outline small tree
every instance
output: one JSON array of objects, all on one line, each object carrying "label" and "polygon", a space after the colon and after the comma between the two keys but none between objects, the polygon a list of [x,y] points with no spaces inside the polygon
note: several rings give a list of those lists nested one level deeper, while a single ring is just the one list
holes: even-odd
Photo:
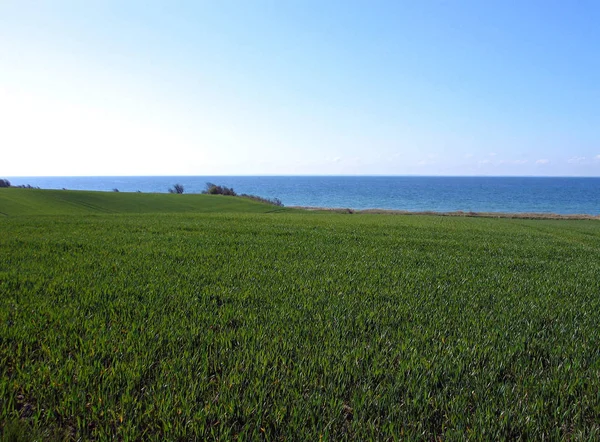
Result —
[{"label": "small tree", "polygon": [[176,184],[171,188],[169,189],[169,193],[179,194],[183,194],[184,192],[184,186],[180,184]]},{"label": "small tree", "polygon": [[0,188],[11,187],[11,182],[5,179],[0,179]]},{"label": "small tree", "polygon": [[113,192],[119,192],[119,189],[117,188],[113,188]]}]

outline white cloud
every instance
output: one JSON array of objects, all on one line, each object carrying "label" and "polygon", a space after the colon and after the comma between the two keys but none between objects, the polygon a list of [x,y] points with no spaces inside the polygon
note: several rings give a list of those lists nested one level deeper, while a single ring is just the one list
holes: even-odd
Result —
[{"label": "white cloud", "polygon": [[548,159],[540,159],[536,161],[536,164],[540,164],[544,165],[545,164],[549,164],[550,162],[550,160]]},{"label": "white cloud", "polygon": [[507,164],[518,165],[525,164],[529,161],[525,159],[520,159],[522,160],[500,160],[496,163],[499,164]]},{"label": "white cloud", "polygon": [[596,160],[600,160],[600,155],[596,155],[595,158]]},{"label": "white cloud", "polygon": [[426,155],[426,158],[421,160],[417,162],[417,165],[421,166],[428,165],[432,165],[436,164],[436,160],[438,156],[439,155],[431,153]]},{"label": "white cloud", "polygon": [[586,161],[586,157],[575,156],[577,157],[573,157],[568,160],[568,163],[573,164],[581,164]]},{"label": "white cloud", "polygon": [[468,154],[464,155],[465,160],[466,159],[469,159],[473,157],[475,155],[471,154]]},{"label": "white cloud", "polygon": [[492,157],[497,155],[498,154],[494,152],[490,152],[489,155],[489,156],[493,156]]}]

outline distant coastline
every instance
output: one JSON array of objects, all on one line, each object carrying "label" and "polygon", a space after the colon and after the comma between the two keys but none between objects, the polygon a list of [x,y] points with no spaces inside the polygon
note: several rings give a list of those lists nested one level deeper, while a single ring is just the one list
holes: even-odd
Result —
[{"label": "distant coastline", "polygon": [[577,220],[600,220],[600,215],[580,214],[565,214],[567,215],[552,213],[519,213],[497,212],[472,212],[456,211],[448,212],[426,211],[413,211],[386,209],[370,209],[356,210],[348,208],[306,207],[308,206],[288,206],[289,208],[313,211],[321,211],[345,214],[369,214],[431,216],[464,217],[497,218],[520,219]]}]

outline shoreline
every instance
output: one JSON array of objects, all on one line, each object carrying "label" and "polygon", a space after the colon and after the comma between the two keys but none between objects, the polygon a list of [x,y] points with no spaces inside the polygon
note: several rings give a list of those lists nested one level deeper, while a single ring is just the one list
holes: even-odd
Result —
[{"label": "shoreline", "polygon": [[335,208],[304,206],[285,206],[290,208],[311,211],[322,211],[345,214],[373,214],[396,215],[444,216],[455,217],[505,218],[506,219],[537,219],[560,220],[600,220],[600,215],[580,214],[561,214],[551,213],[517,212],[513,213],[509,212],[494,212],[452,211],[448,212],[428,211],[414,211],[386,209],[376,209],[378,208],[356,210],[348,208]]}]

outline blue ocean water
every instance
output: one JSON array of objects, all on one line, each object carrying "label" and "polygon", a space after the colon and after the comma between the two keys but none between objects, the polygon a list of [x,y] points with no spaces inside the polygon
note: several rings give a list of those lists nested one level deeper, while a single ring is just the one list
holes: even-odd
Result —
[{"label": "blue ocean water", "polygon": [[253,194],[269,198],[278,198],[287,206],[307,206],[363,209],[374,208],[419,211],[456,211],[579,214],[591,214],[596,215],[600,213],[600,178],[540,177],[455,177],[389,176],[211,176],[135,177],[8,177],[13,185],[29,185],[49,189],[61,189],[110,191],[114,188],[127,192],[166,192],[175,183],[183,184],[187,193],[199,193],[205,188],[206,182],[232,187],[239,193]]}]

